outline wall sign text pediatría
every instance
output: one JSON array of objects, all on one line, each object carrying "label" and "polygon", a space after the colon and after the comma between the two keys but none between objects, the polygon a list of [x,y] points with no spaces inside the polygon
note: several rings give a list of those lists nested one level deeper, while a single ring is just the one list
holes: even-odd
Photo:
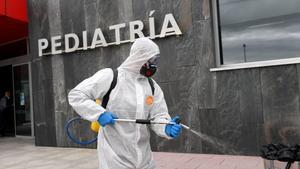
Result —
[{"label": "wall sign text pediatr\u00eda", "polygon": [[[90,43],[88,43],[87,35],[87,31],[82,31],[82,37],[81,42],[78,36],[74,33],[65,34],[64,37],[60,36],[52,36],[50,42],[44,38],[38,40],[38,54],[40,57],[46,55],[52,55],[64,53],[68,53],[73,52],[77,50],[84,50],[93,49],[97,47],[106,47],[110,45],[119,45],[119,44],[132,42],[135,40],[135,36],[142,37],[146,37],[143,33],[144,25],[141,20],[136,20],[128,23],[130,36],[130,40],[121,40],[120,35],[121,30],[126,27],[126,23],[122,23],[115,25],[109,26],[109,30],[114,31],[115,35],[115,42],[108,42],[102,32],[101,28],[96,28],[94,32],[93,37]],[[155,11],[151,11],[149,17],[149,34],[148,38],[152,39],[159,38],[163,38],[167,36],[177,35],[181,35],[182,33],[173,15],[174,14],[167,14],[165,15],[160,34],[156,35],[154,21],[154,17],[151,17],[154,12]],[[44,52],[49,47],[49,43],[51,43],[51,52]],[[63,49],[61,40],[64,40],[64,47]],[[74,42],[71,47],[70,43],[70,39]],[[82,47],[79,47],[80,43]]]}]

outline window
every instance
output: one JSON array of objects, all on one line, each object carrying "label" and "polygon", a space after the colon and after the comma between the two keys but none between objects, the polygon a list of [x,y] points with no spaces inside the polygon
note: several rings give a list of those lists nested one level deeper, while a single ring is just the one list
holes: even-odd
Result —
[{"label": "window", "polygon": [[260,61],[279,59],[300,57],[300,0],[218,0],[219,22],[220,30],[219,30],[221,41],[220,45],[221,53],[220,61],[222,65],[237,63]]}]

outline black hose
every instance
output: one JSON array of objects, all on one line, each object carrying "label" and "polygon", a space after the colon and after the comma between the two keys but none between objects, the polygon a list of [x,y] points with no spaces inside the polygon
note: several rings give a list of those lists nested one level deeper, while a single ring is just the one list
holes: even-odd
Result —
[{"label": "black hose", "polygon": [[290,169],[291,166],[293,162],[291,162],[289,161],[286,166],[285,169]]},{"label": "black hose", "polygon": [[83,120],[81,117],[76,117],[71,119],[66,123],[65,128],[65,130],[69,139],[75,143],[82,145],[86,145],[91,144],[97,141],[97,137],[94,138],[90,140],[86,141],[80,141],[76,139],[75,138],[72,133],[71,133],[69,129],[71,125],[73,122]]},{"label": "black hose", "polygon": [[136,119],[136,123],[143,124],[151,124],[151,120],[145,119]]}]

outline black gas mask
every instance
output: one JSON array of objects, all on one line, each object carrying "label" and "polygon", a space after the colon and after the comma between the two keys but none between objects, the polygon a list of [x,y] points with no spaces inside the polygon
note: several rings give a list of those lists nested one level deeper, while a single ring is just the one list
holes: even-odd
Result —
[{"label": "black gas mask", "polygon": [[153,76],[156,72],[157,71],[157,67],[159,55],[156,55],[156,56],[147,61],[147,63],[146,63],[142,66],[140,70],[140,74],[144,75],[145,77],[149,77]]}]

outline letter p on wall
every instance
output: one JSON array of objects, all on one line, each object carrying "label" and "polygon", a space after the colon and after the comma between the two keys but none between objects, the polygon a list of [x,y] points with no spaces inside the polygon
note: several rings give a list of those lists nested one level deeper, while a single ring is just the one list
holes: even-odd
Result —
[{"label": "letter p on wall", "polygon": [[48,40],[46,39],[39,39],[38,42],[38,52],[39,50],[38,54],[39,52],[39,56],[40,58],[43,54],[43,50],[47,48],[49,44]]}]

